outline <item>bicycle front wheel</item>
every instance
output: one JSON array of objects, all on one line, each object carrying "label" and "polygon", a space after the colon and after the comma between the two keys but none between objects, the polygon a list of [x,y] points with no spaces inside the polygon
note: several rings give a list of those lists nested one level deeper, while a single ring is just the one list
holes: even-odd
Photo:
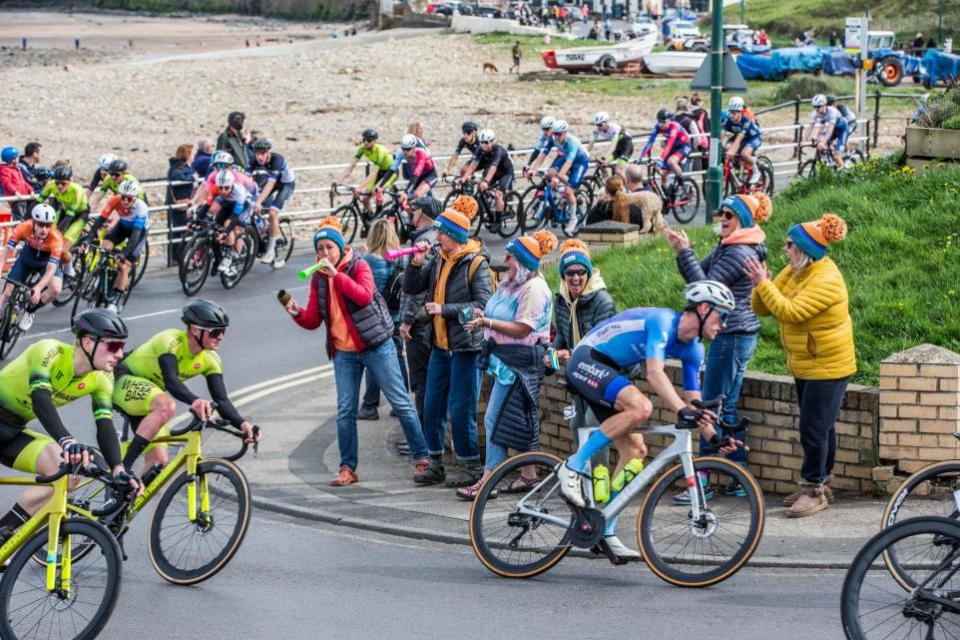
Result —
[{"label": "bicycle front wheel", "polygon": [[[845,578],[841,598],[841,618],[846,638],[860,640],[895,640],[911,638],[955,638],[960,624],[960,603],[956,602],[960,587],[960,524],[950,518],[920,517],[905,520],[875,535],[858,553]],[[911,569],[918,585],[910,590],[901,589],[889,572],[872,570],[881,555],[886,555],[894,547],[915,550]]]},{"label": "bicycle front wheel", "polygon": [[[31,561],[33,555],[45,549],[48,541],[45,529],[25,543],[13,558],[0,583],[0,637],[5,639],[28,638],[94,638],[102,631],[113,611],[119,594],[121,582],[121,553],[117,542],[107,529],[98,523],[82,519],[66,519],[61,526],[57,554],[57,589],[48,592],[46,584],[46,565],[40,566]],[[69,580],[64,579],[63,548],[96,547],[100,552],[71,558]]]},{"label": "bicycle front wheel", "polygon": [[143,276],[147,268],[149,261],[149,254],[150,250],[149,241],[146,241],[141,251],[139,258],[132,268],[132,279],[128,288],[131,289],[139,283]]},{"label": "bicycle front wheel", "polygon": [[[762,536],[764,521],[764,509],[762,492],[753,477],[741,467],[723,458],[703,457],[693,459],[697,475],[708,480],[693,483],[702,515],[694,520],[690,504],[678,504],[673,497],[687,491],[687,483],[682,466],[678,464],[663,474],[645,495],[637,522],[638,539],[645,562],[658,577],[671,584],[684,587],[706,587],[726,580],[744,566],[756,549]],[[745,491],[746,497],[725,496],[725,489],[735,483]]]},{"label": "bicycle front wheel", "polygon": [[504,209],[501,215],[501,221],[498,231],[500,236],[506,239],[513,237],[523,225],[523,209],[521,195],[514,191],[508,191],[504,197]]},{"label": "bicycle front wheel", "polygon": [[[155,569],[160,576],[171,583],[183,585],[196,584],[212,577],[226,566],[240,547],[248,527],[250,516],[250,495],[246,479],[238,467],[224,460],[209,459],[199,464],[196,477],[192,478],[185,472],[177,476],[163,493],[152,518],[148,543],[148,553]],[[191,520],[190,513],[192,508],[195,513]],[[191,494],[195,498],[191,508]]]},{"label": "bicycle front wheel", "polygon": [[[571,507],[562,499],[554,470],[561,461],[559,457],[544,452],[527,452],[509,459],[496,468],[487,480],[472,504],[469,523],[471,545],[480,562],[491,571],[503,577],[524,578],[535,576],[548,570],[556,564],[569,552],[571,545],[568,535],[569,524],[573,518]],[[520,470],[526,467],[528,478],[535,472],[539,481],[518,493],[512,490],[521,485]],[[567,522],[566,526],[539,516],[551,516]]]},{"label": "bicycle front wheel", "polygon": [[19,336],[19,331],[13,320],[14,302],[11,298],[0,312],[0,360],[5,359],[9,355]]},{"label": "bicycle front wheel", "polygon": [[670,212],[678,223],[683,224],[691,222],[695,217],[699,209],[701,200],[701,193],[698,184],[690,177],[685,176],[678,182],[677,182],[672,202],[669,203],[670,208]]},{"label": "bicycle front wheel", "polygon": [[359,214],[356,208],[351,204],[345,204],[333,211],[332,215],[338,219],[343,230],[343,236],[346,243],[352,243],[359,227]]},{"label": "bicycle front wheel", "polygon": [[289,261],[293,251],[295,242],[295,229],[292,221],[288,218],[281,218],[279,222],[280,235],[277,240],[275,249],[277,258],[283,261],[284,264]]},{"label": "bicycle front wheel", "polygon": [[525,190],[521,198],[523,209],[521,229],[523,233],[535,231],[546,224],[548,206],[544,197],[542,187],[532,186]]},{"label": "bicycle front wheel", "polygon": [[187,242],[181,255],[178,273],[182,289],[187,296],[194,296],[201,290],[210,272],[210,266],[212,255],[206,238],[198,237]]},{"label": "bicycle front wheel", "polygon": [[106,293],[102,291],[104,285],[102,281],[102,267],[99,262],[91,268],[87,268],[86,262],[84,262],[84,267],[78,276],[79,280],[78,291],[73,304],[71,316],[71,320],[79,313],[87,309],[98,307],[102,305],[102,300]]}]

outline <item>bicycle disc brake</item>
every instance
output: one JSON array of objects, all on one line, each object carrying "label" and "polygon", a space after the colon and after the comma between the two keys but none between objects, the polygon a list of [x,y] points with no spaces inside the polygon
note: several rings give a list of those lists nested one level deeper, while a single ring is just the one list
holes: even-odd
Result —
[{"label": "bicycle disc brake", "polygon": [[574,520],[569,530],[570,539],[573,545],[580,548],[590,548],[598,544],[603,537],[606,521],[602,512],[591,507],[577,510]]}]

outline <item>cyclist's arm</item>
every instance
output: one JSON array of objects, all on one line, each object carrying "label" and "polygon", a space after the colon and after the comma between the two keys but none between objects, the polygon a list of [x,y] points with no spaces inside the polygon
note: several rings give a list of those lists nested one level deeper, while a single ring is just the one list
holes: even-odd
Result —
[{"label": "cyclist's arm", "polygon": [[59,265],[59,258],[55,261],[51,258],[47,265],[43,275],[40,280],[35,286],[35,290],[41,291],[47,287],[51,283],[54,278]]},{"label": "cyclist's arm", "polygon": [[558,172],[558,176],[562,181],[566,182],[568,178],[569,172],[572,166],[574,161],[574,157],[571,157],[563,164]]},{"label": "cyclist's arm", "polygon": [[277,182],[277,178],[271,178],[265,183],[264,187],[257,198],[256,203],[259,207],[263,202],[268,196],[271,192]]},{"label": "cyclist's arm", "polygon": [[646,368],[647,378],[656,395],[660,398],[661,402],[675,412],[685,407],[686,403],[678,394],[674,387],[672,382],[665,372],[664,367],[664,361],[656,358],[646,359]]},{"label": "cyclist's arm", "polygon": [[461,172],[461,179],[467,179],[471,177],[478,167],[478,163],[475,159],[471,159],[463,168]]},{"label": "cyclist's arm", "polygon": [[197,400],[197,396],[193,394],[179,378],[179,370],[177,358],[174,354],[164,353],[158,357],[158,362],[162,377],[165,389],[169,393],[176,399],[188,405],[192,405]]},{"label": "cyclist's arm", "polygon": [[451,173],[459,159],[460,147],[458,146],[451,156],[445,169],[444,170],[444,174],[448,174]]},{"label": "cyclist's arm", "polygon": [[126,260],[133,261],[133,256],[138,246],[142,242],[147,230],[137,225],[132,231],[126,243],[126,248],[123,255]]},{"label": "cyclist's arm", "polygon": [[206,376],[207,385],[211,398],[217,405],[217,410],[221,416],[234,426],[238,428],[246,421],[238,412],[230,400],[225,385],[222,373],[212,373]]},{"label": "cyclist's arm", "polygon": [[337,183],[341,183],[345,181],[352,173],[356,166],[360,158],[354,157],[350,164],[338,178],[333,182]]},{"label": "cyclist's arm", "polygon": [[650,153],[653,145],[654,145],[659,132],[656,126],[653,131],[648,138],[646,143],[641,151],[639,158],[641,159]]},{"label": "cyclist's arm", "polygon": [[116,471],[122,463],[119,440],[114,423],[112,418],[99,418],[95,421],[97,432],[96,438],[99,448],[110,468]]},{"label": "cyclist's arm", "polygon": [[498,164],[492,162],[490,166],[487,170],[482,180],[489,185],[491,182],[497,170]]},{"label": "cyclist's arm", "polygon": [[52,399],[51,387],[47,384],[33,387],[30,394],[33,411],[45,431],[58,443],[64,439],[72,437],[60,418]]}]

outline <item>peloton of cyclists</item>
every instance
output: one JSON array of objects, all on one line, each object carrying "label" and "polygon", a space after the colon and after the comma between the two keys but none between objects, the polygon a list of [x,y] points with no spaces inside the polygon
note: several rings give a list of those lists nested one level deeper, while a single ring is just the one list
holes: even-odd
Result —
[{"label": "peloton of cyclists", "polygon": [[78,241],[83,232],[90,209],[86,192],[82,185],[72,181],[73,173],[71,166],[62,165],[56,167],[53,171],[52,179],[46,183],[37,198],[37,202],[50,204],[58,213],[56,225],[63,237],[63,247],[61,263],[64,275],[72,279],[76,275],[72,262],[71,249]]},{"label": "peloton of cyclists", "polygon": [[571,234],[576,230],[578,219],[576,212],[576,190],[582,182],[589,167],[589,156],[578,138],[569,133],[568,123],[563,120],[555,120],[550,128],[551,134],[542,153],[525,173],[528,177],[536,171],[551,151],[556,150],[556,158],[548,171],[547,176],[553,187],[558,187],[561,181],[567,184],[565,196],[567,206],[567,220],[565,232]]}]

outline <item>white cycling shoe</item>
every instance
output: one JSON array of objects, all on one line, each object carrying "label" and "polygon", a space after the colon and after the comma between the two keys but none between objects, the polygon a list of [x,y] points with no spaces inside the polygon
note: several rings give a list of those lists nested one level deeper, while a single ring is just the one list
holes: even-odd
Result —
[{"label": "white cycling shoe", "polygon": [[24,312],[20,318],[18,323],[18,327],[20,331],[25,333],[31,328],[34,321],[34,314],[30,312]]},{"label": "white cycling shoe", "polygon": [[269,251],[264,253],[260,259],[261,263],[266,264],[270,264],[274,262],[276,255],[274,251]]},{"label": "white cycling shoe", "polygon": [[571,216],[564,228],[565,233],[571,235],[575,233],[577,229],[578,221],[577,217],[572,213]]},{"label": "white cycling shoe", "polygon": [[582,508],[585,507],[585,502],[582,487],[581,474],[569,468],[564,460],[557,466],[556,471],[561,495],[569,502],[575,506]]},{"label": "white cycling shoe", "polygon": [[228,257],[224,257],[220,262],[218,268],[218,273],[227,273],[232,269],[233,260]]},{"label": "white cycling shoe", "polygon": [[623,544],[616,535],[604,536],[604,540],[612,553],[619,558],[628,562],[639,561],[642,557],[638,551],[631,549]]}]

